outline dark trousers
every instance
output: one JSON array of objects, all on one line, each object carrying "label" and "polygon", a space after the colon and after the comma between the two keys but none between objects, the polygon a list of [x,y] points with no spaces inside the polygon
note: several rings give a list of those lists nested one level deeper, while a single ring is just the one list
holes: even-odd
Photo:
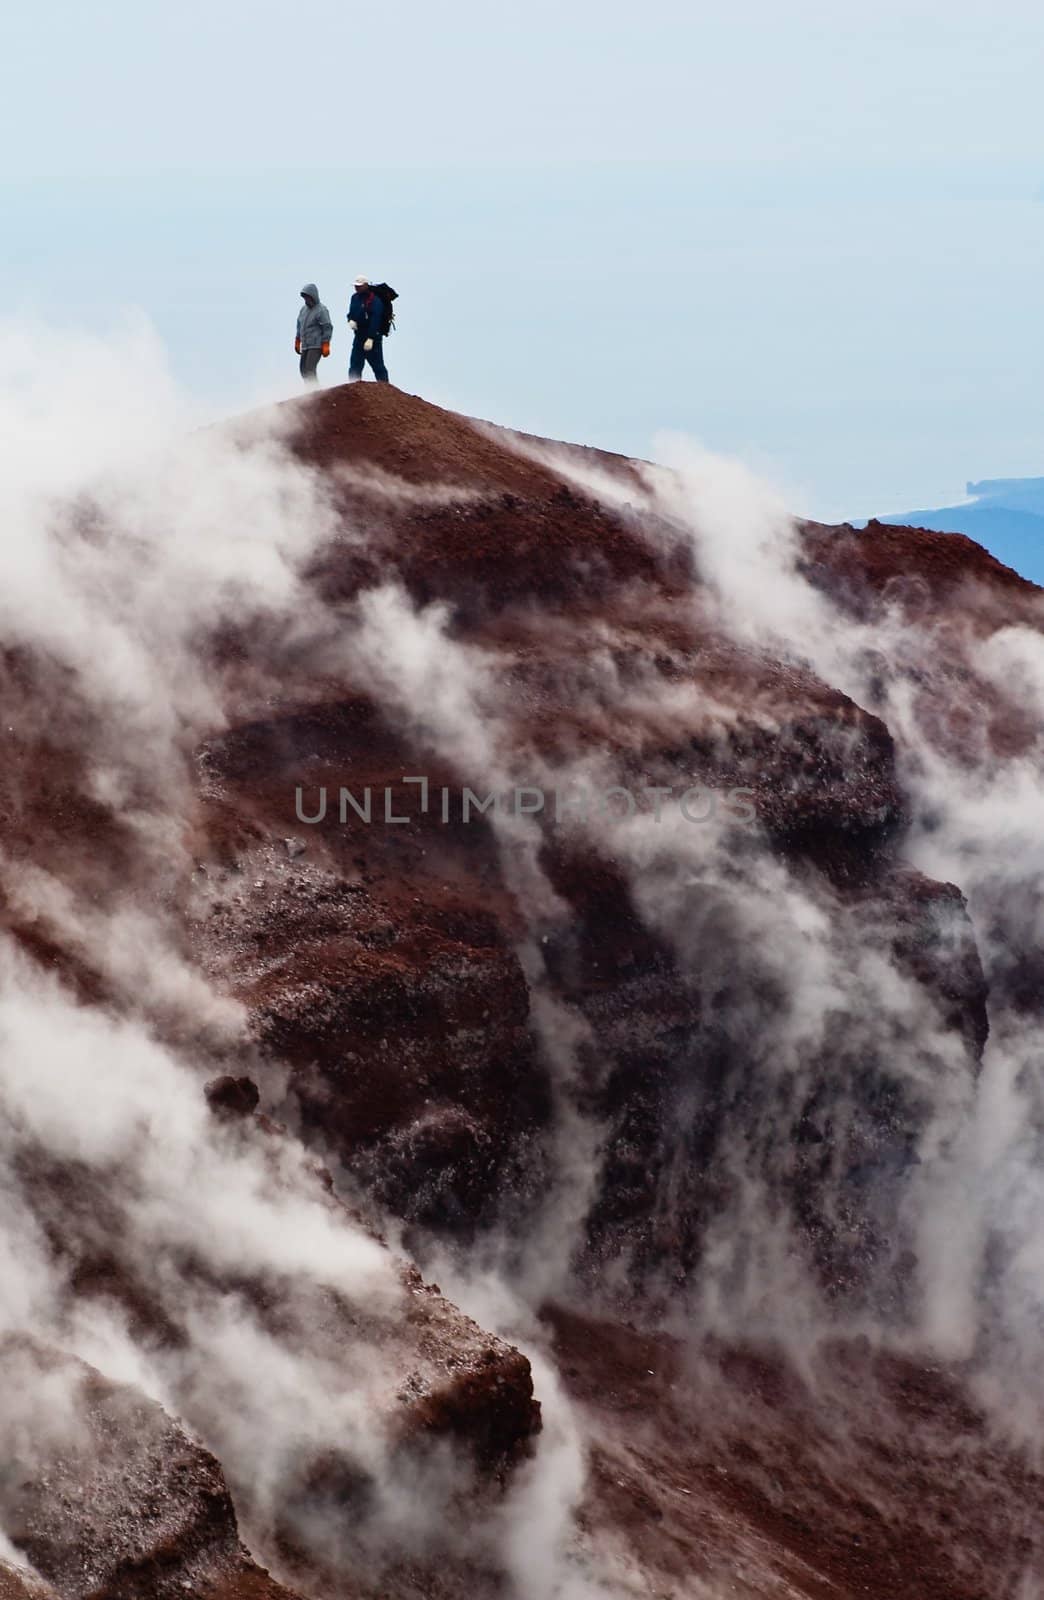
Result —
[{"label": "dark trousers", "polygon": [[383,338],[379,336],[373,339],[373,349],[368,353],[364,351],[365,337],[357,333],[354,337],[349,366],[349,381],[358,381],[362,378],[364,363],[369,364],[377,381],[390,382],[383,356]]},{"label": "dark trousers", "polygon": [[300,358],[300,371],[302,379],[307,383],[318,384],[317,367],[322,354],[319,347],[302,350]]}]

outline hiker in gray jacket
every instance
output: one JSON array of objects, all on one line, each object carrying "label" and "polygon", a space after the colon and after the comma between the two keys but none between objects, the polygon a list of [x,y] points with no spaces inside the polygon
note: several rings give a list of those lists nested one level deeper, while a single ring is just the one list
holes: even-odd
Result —
[{"label": "hiker in gray jacket", "polygon": [[328,309],[320,302],[317,288],[314,283],[307,283],[300,292],[304,303],[298,314],[295,350],[300,355],[300,371],[302,379],[307,383],[318,383],[317,369],[320,358],[329,356],[333,325]]}]

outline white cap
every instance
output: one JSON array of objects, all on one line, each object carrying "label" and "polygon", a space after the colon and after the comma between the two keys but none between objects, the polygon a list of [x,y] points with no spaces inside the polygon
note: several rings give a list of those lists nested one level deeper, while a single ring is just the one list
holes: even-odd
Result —
[{"label": "white cap", "polygon": [[368,287],[369,285],[369,280],[365,277],[357,277],[354,282],[355,288]]}]

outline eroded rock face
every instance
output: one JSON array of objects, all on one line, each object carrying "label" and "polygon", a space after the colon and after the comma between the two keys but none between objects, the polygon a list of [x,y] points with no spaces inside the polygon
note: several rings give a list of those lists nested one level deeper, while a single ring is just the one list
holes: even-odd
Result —
[{"label": "eroded rock face", "polygon": [[[641,1380],[622,1355],[584,1381],[584,1343],[646,1351],[638,1331],[720,1271],[745,1186],[754,1184],[829,1298],[902,1322],[907,1306],[903,1196],[940,1083],[956,1106],[973,1091],[994,1011],[1039,1016],[1038,898],[986,873],[971,891],[909,865],[909,833],[929,828],[910,726],[930,758],[1023,760],[1037,729],[976,652],[1005,626],[1040,628],[1040,594],[969,546],[908,530],[803,530],[797,559],[857,630],[888,618],[890,649],[854,654],[842,688],[793,651],[776,654],[729,627],[691,527],[651,502],[637,465],[574,449],[565,482],[535,442],[472,424],[384,386],[357,385],[300,401],[292,450],[322,477],[336,526],[300,572],[300,618],[223,622],[199,637],[213,719],[179,746],[176,798],[146,772],[124,791],[91,764],[107,728],[69,674],[23,650],[0,659],[6,718],[0,923],[34,974],[90,1015],[128,1018],[175,1056],[181,1090],[130,1111],[118,1140],[96,1137],[114,1111],[81,1075],[86,1142],[12,1117],[3,1132],[11,1186],[46,1263],[56,1326],[116,1318],[202,1444],[141,1395],[22,1338],[3,1346],[31,1410],[4,1410],[0,1522],[58,1595],[200,1595],[202,1600],[277,1600],[286,1593],[244,1554],[238,1534],[310,1596],[503,1596],[506,1578],[490,1545],[463,1537],[472,1498],[491,1515],[533,1454],[542,1418],[528,1360],[460,1311],[403,1259],[384,1299],[345,1287],[327,1265],[401,1219],[406,1250],[448,1246],[481,1270],[560,1251],[546,1282],[615,1321],[557,1326],[579,1397],[597,1416],[595,1528],[638,1499],[656,1524],[678,1512],[680,1488],[637,1436],[620,1437],[615,1382],[627,1367],[627,1408],[642,1411]],[[861,1593],[868,1569],[785,1529],[762,1479],[789,1448],[781,1427],[735,1495],[703,1495],[715,1532],[679,1517],[687,1552],[725,1551],[700,1571],[730,1575],[737,1526],[762,1594],[820,1594],[810,1561],[845,1595]],[[296,1259],[209,1255],[207,1227],[149,1232],[153,1209],[189,1210],[196,1167],[185,1150],[212,1155],[244,1204],[257,1193],[293,1196]],[[662,825],[648,798],[629,816],[461,816],[461,791],[576,783],[711,797],[708,818]],[[405,1484],[443,1526],[413,1543],[397,1497]],[[633,1544],[644,1570],[687,1582],[648,1527]],[[174,1203],[141,1150],[152,1138],[184,1177]],[[131,951],[148,907],[160,984]],[[260,1434],[239,1422],[269,1417],[276,1445],[255,1473]],[[787,1550],[769,1578],[758,1564],[767,1527]],[[333,1408],[355,1395],[367,1421],[359,1439]],[[340,805],[341,788],[374,798],[369,822]],[[568,1229],[547,1230],[548,1205],[567,1191]],[[951,1569],[938,1549],[924,1568],[941,1595]],[[581,1155],[561,1145],[562,1126],[586,1131]],[[432,794],[426,813],[408,779],[422,773]],[[217,1186],[214,1228],[233,1226]],[[0,1569],[16,1600],[31,1581]],[[284,1221],[274,1200],[258,1231]],[[864,1530],[864,1506],[838,1523]],[[259,1363],[238,1362],[241,1335]]]},{"label": "eroded rock face", "polygon": [[[257,1048],[289,1074],[272,1109],[320,1152],[338,1178],[413,1224],[460,1240],[532,1205],[548,1180],[547,1147],[556,1089],[521,952],[535,943],[544,986],[588,1028],[583,1108],[607,1127],[603,1184],[593,1200],[587,1244],[597,1262],[618,1253],[690,1276],[724,1181],[714,1172],[724,1128],[759,1112],[756,1086],[786,1001],[769,963],[747,949],[724,885],[700,884],[683,927],[664,928],[641,898],[642,867],[596,826],[581,837],[540,816],[537,870],[545,890],[522,893],[503,838],[486,818],[419,816],[405,774],[426,773],[432,790],[488,792],[491,774],[452,755],[423,709],[415,717],[365,680],[365,661],[330,668],[333,633],[309,652],[228,632],[212,645],[230,725],[195,752],[199,802],[191,839],[197,870],[183,892],[187,943],[218,987],[247,1006]],[[734,859],[776,858],[853,944],[875,939],[966,1041],[969,1073],[985,1036],[982,981],[961,909],[944,888],[918,887],[898,869],[909,809],[886,722],[798,663],[729,639],[703,596],[691,544],[668,518],[591,498],[527,455],[528,442],[474,426],[408,395],[332,390],[303,405],[294,448],[326,475],[346,530],[311,562],[311,590],[349,634],[372,585],[398,580],[416,604],[444,606],[450,649],[478,651],[506,777],[572,776],[593,760],[603,783],[743,798],[757,835],[734,828]],[[846,1169],[904,1166],[919,1114],[862,1048],[851,1068],[870,1096]],[[909,603],[885,588],[903,541],[889,532],[889,555],[863,560],[868,545],[807,530],[809,576],[854,606]],[[832,1044],[776,1119],[816,1145],[831,1142],[830,1079],[846,1053]],[[94,853],[133,880],[127,832],[100,811]],[[845,1278],[815,1204],[819,1150],[800,1160],[810,1234]],[[245,1074],[219,1063],[212,1099],[224,1116],[252,1109],[233,1087]],[[632,464],[575,451],[580,466],[605,473],[641,499]],[[105,982],[59,945],[52,956],[89,996],[102,997]],[[959,559],[923,580],[945,604],[962,572]],[[370,823],[338,805],[342,788],[375,797]],[[711,959],[730,949],[729,972],[709,983],[701,938]],[[31,692],[32,664],[11,664],[12,685]],[[405,828],[383,822],[384,807],[412,818]],[[326,792],[324,820],[305,824],[306,816]],[[21,934],[44,950],[39,922]]]},{"label": "eroded rock face", "polygon": [[[145,1496],[160,1469],[188,1482],[178,1449],[204,1464],[192,1480],[204,1497],[198,1518],[233,1516],[229,1483],[251,1534],[306,1567],[320,1562],[330,1538],[349,1549],[379,1499],[377,1479],[414,1472],[435,1452],[453,1460],[478,1497],[487,1490],[493,1499],[533,1448],[541,1423],[529,1362],[518,1350],[480,1328],[404,1262],[393,1259],[365,1293],[341,1291],[313,1280],[306,1267],[276,1273],[229,1262],[220,1274],[200,1250],[144,1252],[136,1239],[119,1173],[84,1162],[61,1162],[26,1152],[18,1166],[22,1187],[49,1248],[70,1314],[117,1316],[144,1350],[194,1428],[225,1460],[212,1494],[203,1467],[218,1469],[212,1455],[188,1443],[180,1429],[133,1389],[108,1386],[100,1376],[13,1335],[9,1345],[10,1384],[30,1409],[3,1413],[13,1441],[29,1448],[51,1413],[56,1387],[69,1392],[69,1427],[54,1443],[70,1485],[41,1529],[23,1522],[37,1504],[42,1478],[27,1471],[8,1480],[13,1497],[0,1524],[50,1580],[96,1559],[63,1542],[59,1512],[92,1461],[102,1473],[125,1463],[131,1478],[102,1479],[85,1501],[95,1519],[82,1532],[102,1550],[120,1548],[110,1525],[130,1482]],[[232,1079],[235,1094],[210,1088],[212,1114],[221,1136],[292,1180],[291,1142],[285,1131],[241,1103],[251,1097]],[[332,1225],[331,1246],[352,1251],[365,1225],[334,1195],[331,1174],[315,1166],[295,1180],[316,1209],[300,1212],[300,1226]],[[301,1391],[299,1440],[282,1412],[267,1431],[265,1397],[242,1367],[250,1352]],[[314,1413],[321,1390],[321,1410],[364,1393],[365,1427],[324,1432]],[[301,1509],[315,1501],[323,1484],[353,1482],[357,1499],[338,1493],[320,1528]],[[134,1467],[121,1440],[124,1425],[149,1453]],[[150,1500],[158,1517],[190,1513],[158,1492]],[[237,1412],[257,1436],[252,1450],[237,1439]],[[240,1403],[222,1416],[218,1398],[242,1390]],[[165,1548],[174,1536],[161,1519],[154,1532]],[[264,1472],[255,1472],[255,1453],[266,1456]],[[273,1394],[272,1408],[289,1403]],[[60,1481],[48,1466],[48,1485]]]},{"label": "eroded rock face", "polygon": [[0,1416],[2,1468],[0,1475],[0,1515],[7,1535],[38,1573],[63,1596],[102,1596],[116,1600],[147,1593],[161,1599],[203,1589],[217,1579],[251,1567],[238,1540],[235,1512],[219,1464],[156,1405],[132,1388],[113,1384],[85,1365],[20,1337],[7,1337],[0,1348],[4,1403]]},{"label": "eroded rock face", "polygon": [[[593,1325],[581,1314],[559,1310],[551,1318],[561,1371],[571,1396],[592,1416],[592,1470],[583,1520],[588,1527],[605,1526],[665,1593],[682,1595],[695,1584],[758,1597],[888,1594],[898,1600],[975,1600],[989,1593],[1012,1597],[1035,1583],[1040,1566],[1031,1507],[1044,1489],[1037,1463],[993,1439],[985,1416],[953,1376],[908,1358],[883,1355],[861,1341],[839,1341],[820,1351],[812,1387],[769,1347],[695,1351],[665,1333],[646,1334],[614,1324]],[[904,1506],[904,1515],[882,1515],[884,1505]]]},{"label": "eroded rock face", "polygon": [[[304,459],[336,474],[344,517],[367,528],[364,559],[357,538],[322,552],[311,578],[352,627],[360,594],[395,574],[418,603],[445,605],[450,648],[479,651],[498,741],[517,783],[596,766],[604,784],[742,798],[754,829],[732,828],[732,867],[695,880],[688,907],[661,916],[653,903],[679,869],[651,866],[654,828],[635,858],[609,827],[559,828],[549,803],[535,824],[539,888],[521,891],[511,851],[487,818],[422,815],[405,775],[427,773],[432,792],[490,789],[489,773],[448,755],[425,711],[395,710],[361,682],[337,694],[296,678],[287,690],[294,709],[237,726],[200,752],[207,800],[199,849],[208,862],[195,913],[209,971],[248,1005],[260,1047],[291,1066],[283,1113],[336,1169],[409,1223],[458,1240],[532,1209],[547,1178],[556,1076],[533,1007],[536,984],[583,1023],[574,1092],[582,1112],[603,1128],[602,1169],[578,1251],[596,1278],[614,1261],[685,1284],[698,1274],[706,1232],[729,1190],[729,1141],[746,1139],[781,1198],[797,1208],[810,1254],[832,1289],[866,1288],[895,1226],[896,1177],[909,1170],[927,1111],[859,1015],[897,1004],[892,1047],[911,1047],[929,1014],[960,1042],[927,1069],[973,1078],[986,1034],[985,983],[965,905],[953,886],[932,883],[901,865],[909,808],[887,723],[799,663],[733,641],[714,617],[679,529],[592,500],[491,430],[471,436],[459,421],[400,394],[316,398],[299,438]],[[868,970],[849,984],[826,1036],[778,1074],[792,1020],[783,957],[752,942],[734,890],[767,910],[785,882],[836,929],[835,944]],[[807,534],[818,580],[845,556],[813,531]],[[366,489],[373,467],[405,478],[415,498]],[[433,480],[461,491],[460,505],[426,505],[420,489]],[[912,986],[900,1001],[873,993],[888,966]],[[337,802],[343,788],[374,797],[370,823]],[[590,464],[628,483],[631,465],[603,457]],[[856,561],[846,596],[870,581]],[[408,432],[415,446],[407,457],[394,442]],[[759,860],[779,862],[781,875],[762,874]],[[271,842],[291,832],[294,853]]]}]

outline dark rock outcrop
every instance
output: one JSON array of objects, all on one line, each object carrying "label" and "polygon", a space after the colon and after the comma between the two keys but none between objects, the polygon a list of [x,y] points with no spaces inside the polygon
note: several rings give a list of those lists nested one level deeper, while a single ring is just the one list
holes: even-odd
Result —
[{"label": "dark rock outcrop", "polygon": [[[294,1600],[255,1566],[241,1545],[231,1497],[218,1462],[188,1436],[163,1410],[131,1387],[114,1384],[86,1365],[20,1337],[7,1337],[0,1346],[0,1375],[5,1399],[0,1411],[0,1519],[8,1536],[36,1572],[67,1600],[139,1600],[145,1593],[156,1600],[179,1600],[186,1594],[268,1592],[273,1600]],[[2,1578],[17,1596],[22,1579],[16,1574]],[[25,1594],[34,1595],[32,1580],[25,1579]]]}]

